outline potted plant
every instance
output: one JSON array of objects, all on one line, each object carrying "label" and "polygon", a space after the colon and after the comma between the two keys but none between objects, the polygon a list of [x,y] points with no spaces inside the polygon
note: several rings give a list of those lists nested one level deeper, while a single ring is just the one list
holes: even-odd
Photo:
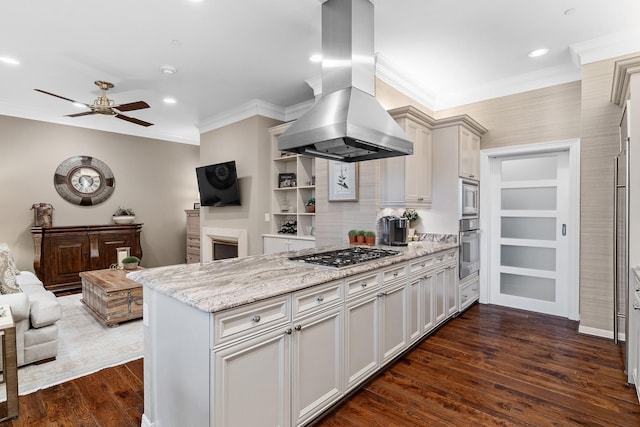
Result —
[{"label": "potted plant", "polygon": [[113,215],[113,219],[114,223],[119,224],[132,224],[135,220],[135,214],[134,209],[121,207],[119,206],[116,210]]},{"label": "potted plant", "polygon": [[305,204],[305,209],[307,213],[315,213],[315,198],[311,197]]},{"label": "potted plant", "polygon": [[351,230],[348,232],[349,242],[351,244],[356,244],[357,242],[357,230]]},{"label": "potted plant", "polygon": [[138,267],[140,260],[138,257],[134,256],[131,256],[127,257],[122,260],[123,268],[126,270],[134,270]]},{"label": "potted plant", "polygon": [[415,226],[412,224],[420,217],[415,209],[406,209],[403,214],[402,217],[407,219],[409,223],[409,236],[413,236],[415,233]]},{"label": "potted plant", "polygon": [[374,246],[375,244],[375,233],[372,231],[366,231],[365,234],[365,238],[366,244],[370,246]]},{"label": "potted plant", "polygon": [[358,230],[356,234],[357,238],[357,243],[360,244],[364,244],[365,242],[365,231],[361,230]]}]

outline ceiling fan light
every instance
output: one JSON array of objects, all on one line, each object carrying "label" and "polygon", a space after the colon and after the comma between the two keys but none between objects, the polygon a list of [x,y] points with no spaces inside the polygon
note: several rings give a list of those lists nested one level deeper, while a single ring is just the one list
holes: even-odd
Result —
[{"label": "ceiling fan light", "polygon": [[547,48],[539,48],[529,52],[528,56],[531,58],[543,56],[549,52],[549,49]]}]

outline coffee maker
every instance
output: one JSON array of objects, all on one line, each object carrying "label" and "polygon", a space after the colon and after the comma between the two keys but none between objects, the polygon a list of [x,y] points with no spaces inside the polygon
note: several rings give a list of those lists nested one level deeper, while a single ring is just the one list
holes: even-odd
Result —
[{"label": "coffee maker", "polygon": [[408,239],[408,219],[396,216],[385,216],[381,218],[381,238],[380,243],[384,245],[399,246],[406,246]]}]

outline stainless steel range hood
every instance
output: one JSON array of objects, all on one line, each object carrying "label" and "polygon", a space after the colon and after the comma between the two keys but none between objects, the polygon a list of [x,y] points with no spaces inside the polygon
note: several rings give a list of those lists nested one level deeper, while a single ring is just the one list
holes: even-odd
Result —
[{"label": "stainless steel range hood", "polygon": [[374,7],[370,0],[327,0],[322,6],[322,46],[323,50],[322,73],[322,95],[315,104],[285,131],[279,138],[278,150],[337,160],[351,162],[413,154],[413,144],[399,126],[375,99],[375,62],[373,37]]}]

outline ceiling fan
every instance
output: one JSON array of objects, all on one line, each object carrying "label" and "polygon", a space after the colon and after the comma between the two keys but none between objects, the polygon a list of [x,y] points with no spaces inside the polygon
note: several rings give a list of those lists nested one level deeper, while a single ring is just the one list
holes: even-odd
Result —
[{"label": "ceiling fan", "polygon": [[113,83],[99,80],[94,82],[102,91],[102,95],[95,100],[93,104],[88,104],[80,102],[58,95],[39,89],[33,89],[36,91],[62,99],[78,105],[86,106],[90,111],[67,115],[65,117],[78,117],[88,115],[98,114],[111,115],[123,120],[146,127],[153,125],[148,122],[121,114],[120,112],[125,112],[148,108],[150,107],[146,102],[140,101],[123,104],[116,104],[106,96],[106,91],[114,87]]}]

